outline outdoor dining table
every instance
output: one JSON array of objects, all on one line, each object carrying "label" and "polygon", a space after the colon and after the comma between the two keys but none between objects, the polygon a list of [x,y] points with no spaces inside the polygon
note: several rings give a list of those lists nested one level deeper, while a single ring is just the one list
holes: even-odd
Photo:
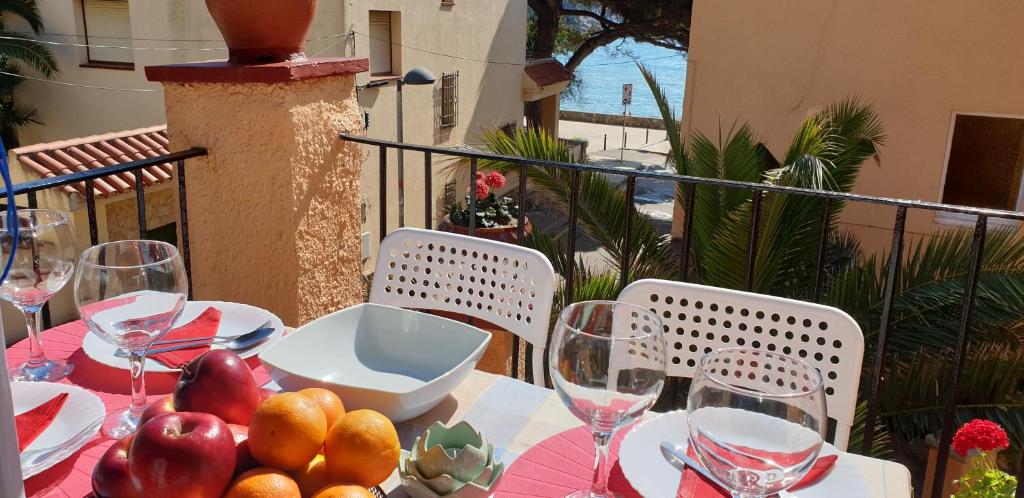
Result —
[{"label": "outdoor dining table", "polygon": [[[397,426],[403,448],[409,448],[424,430],[437,420],[451,424],[465,419],[489,439],[496,448],[495,458],[509,465],[535,445],[564,431],[580,426],[581,422],[567,410],[554,391],[507,377],[474,371],[439,405],[422,416]],[[128,372],[103,365],[87,357],[81,349],[81,342],[88,329],[81,321],[61,325],[44,333],[48,356],[69,360],[75,364],[75,371],[61,383],[74,384],[94,392],[101,398],[109,413],[126,407],[130,401],[126,380]],[[91,472],[96,463],[114,440],[98,435],[70,458],[25,481],[28,498],[59,497],[81,498],[91,493]],[[898,463],[850,454],[841,455],[860,470],[872,498],[908,498],[912,496],[909,471]],[[146,373],[146,383],[150,401],[154,401],[172,392],[177,379],[177,373]],[[9,364],[18,364],[28,357],[28,340],[13,344],[7,351]],[[396,471],[381,487],[392,497],[403,497]],[[256,357],[249,360],[259,383],[275,387]],[[542,496],[563,496],[572,490],[547,487],[552,494]],[[506,474],[506,479],[524,478]]]}]

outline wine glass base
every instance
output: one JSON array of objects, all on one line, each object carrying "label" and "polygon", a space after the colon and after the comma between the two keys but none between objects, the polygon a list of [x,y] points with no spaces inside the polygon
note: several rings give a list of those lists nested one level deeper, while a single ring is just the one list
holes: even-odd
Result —
[{"label": "wine glass base", "polygon": [[22,381],[37,382],[41,381],[50,382],[56,382],[66,377],[73,371],[74,365],[60,360],[48,360],[40,365],[35,366],[31,366],[27,363],[8,371],[10,379],[14,381]]},{"label": "wine glass base", "polygon": [[579,490],[565,496],[568,498],[618,498],[622,496],[622,495],[608,491],[604,494],[598,495],[599,494],[594,494],[589,490]]},{"label": "wine glass base", "polygon": [[134,414],[129,408],[122,411],[108,415],[105,419],[101,429],[103,434],[113,439],[122,439],[135,433],[138,429],[140,414]]}]

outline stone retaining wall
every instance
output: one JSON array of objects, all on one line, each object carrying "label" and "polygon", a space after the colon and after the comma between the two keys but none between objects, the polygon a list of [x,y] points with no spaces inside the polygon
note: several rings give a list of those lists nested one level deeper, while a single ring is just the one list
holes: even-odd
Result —
[{"label": "stone retaining wall", "polygon": [[[618,115],[560,110],[559,117],[563,120],[592,123],[620,126],[623,124],[623,115]],[[655,118],[632,116],[625,116],[625,123],[627,127],[655,129],[661,130],[665,129],[664,123],[661,119]]]}]

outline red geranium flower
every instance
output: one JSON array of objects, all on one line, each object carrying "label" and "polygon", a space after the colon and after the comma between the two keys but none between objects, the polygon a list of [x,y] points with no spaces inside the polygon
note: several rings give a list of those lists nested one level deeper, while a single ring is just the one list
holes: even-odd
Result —
[{"label": "red geranium flower", "polygon": [[965,457],[972,448],[984,452],[1005,448],[1009,445],[1007,434],[1000,425],[989,420],[975,419],[963,425],[954,436],[952,444],[954,451]]},{"label": "red geranium flower", "polygon": [[484,180],[477,180],[475,186],[475,192],[477,199],[482,200],[487,198],[490,192],[490,188],[485,182]]},{"label": "red geranium flower", "polygon": [[506,182],[505,177],[501,173],[497,172],[492,172],[487,175],[485,179],[485,183],[492,188],[500,189],[505,186]]},{"label": "red geranium flower", "polygon": [[476,180],[479,181],[484,179],[484,174],[485,173],[477,171],[479,172],[476,172]]}]

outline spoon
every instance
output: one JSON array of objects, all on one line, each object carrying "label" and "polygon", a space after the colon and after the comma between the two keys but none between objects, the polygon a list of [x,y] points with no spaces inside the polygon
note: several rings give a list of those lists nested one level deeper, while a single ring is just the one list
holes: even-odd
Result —
[{"label": "spoon", "polygon": [[[275,332],[274,327],[265,327],[233,338],[227,341],[216,341],[216,343],[227,349],[238,351],[248,349],[262,342]],[[148,350],[146,354],[153,354],[193,348],[204,344],[201,340],[198,342],[193,342]],[[119,348],[114,355],[118,357],[128,357],[129,353],[125,350]]]},{"label": "spoon", "polygon": [[714,483],[723,489],[727,490],[731,489],[713,475],[713,474],[687,455],[676,444],[665,441],[660,444],[660,449],[663,456],[671,465],[681,471],[685,471],[685,467],[689,467],[703,477]]}]

